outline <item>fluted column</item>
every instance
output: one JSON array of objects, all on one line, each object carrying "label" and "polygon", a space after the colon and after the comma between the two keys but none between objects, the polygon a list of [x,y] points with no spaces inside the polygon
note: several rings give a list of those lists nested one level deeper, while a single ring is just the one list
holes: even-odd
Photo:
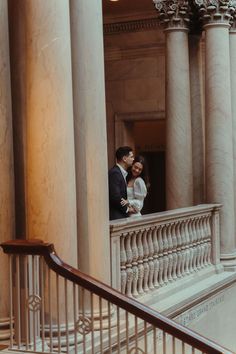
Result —
[{"label": "fluted column", "polygon": [[225,265],[229,267],[236,265],[235,241],[234,232],[234,185],[233,162],[232,125],[231,100],[230,66],[229,47],[229,25],[231,8],[228,1],[215,1],[213,5],[211,1],[195,0],[199,8],[199,12],[204,22],[205,35],[206,69],[206,86],[205,90],[206,94],[206,192],[207,202],[221,203],[223,206],[221,216],[221,258]]},{"label": "fluted column", "polygon": [[108,207],[107,154],[106,120],[105,107],[104,64],[102,14],[102,0],[70,0],[71,20],[72,50],[74,107],[77,187],[78,252],[79,268],[85,272],[107,283],[110,283],[110,248]]},{"label": "fluted column", "polygon": [[158,12],[160,21],[164,24],[166,39],[166,130],[167,134],[166,147],[166,178],[167,208],[171,209],[189,206],[193,204],[193,186],[192,163],[191,117],[190,95],[189,59],[188,36],[189,10],[188,5],[188,1],[165,1],[155,0],[155,5]]},{"label": "fluted column", "polygon": [[[7,0],[2,0],[0,3],[0,65],[0,243],[14,238],[14,187],[13,156],[12,133],[11,95],[10,80],[9,53],[8,26],[8,17]],[[2,250],[0,253],[0,333],[0,340],[9,338],[9,269],[7,256],[2,254]]]},{"label": "fluted column", "polygon": [[[231,91],[232,113],[232,122],[233,126],[232,130],[233,134],[233,149],[234,171],[234,204],[236,207],[236,65],[235,67],[236,59],[236,17],[234,13],[234,17],[231,26],[229,34],[230,52],[230,64],[231,86]],[[236,208],[235,206],[234,213],[234,217],[235,223],[234,228],[235,244],[236,246]]]},{"label": "fluted column", "polygon": [[205,135],[204,137],[205,132],[204,127],[205,123],[204,108],[204,93],[203,74],[202,70],[203,64],[203,58],[202,49],[201,34],[195,33],[197,34],[191,34],[189,38],[190,74],[191,109],[192,137],[192,150],[193,172],[193,204],[199,204],[204,203],[205,199],[204,188],[204,169],[205,163],[204,159],[205,151]]},{"label": "fluted column", "polygon": [[21,4],[24,8],[22,21],[26,20],[26,47],[25,56],[26,64],[25,68],[26,102],[26,189],[27,238],[38,238],[54,243],[57,251],[61,258],[72,265],[77,266],[76,203],[75,178],[73,112],[70,33],[69,10],[69,2],[62,0],[51,0],[46,2],[39,0],[26,0]]}]

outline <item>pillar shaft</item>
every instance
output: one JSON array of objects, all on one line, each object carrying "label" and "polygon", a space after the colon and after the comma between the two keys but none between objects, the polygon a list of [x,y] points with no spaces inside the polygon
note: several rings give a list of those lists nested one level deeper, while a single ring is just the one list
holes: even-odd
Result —
[{"label": "pillar shaft", "polygon": [[[234,169],[234,205],[236,206],[236,101],[235,96],[236,98],[236,69],[235,65],[236,59],[236,34],[235,21],[234,24],[234,28],[230,30],[230,64],[231,86],[231,92],[232,114],[232,120],[233,130],[232,128],[233,136],[233,149]],[[235,239],[235,246],[236,244],[236,221],[235,223],[234,233]],[[236,208],[234,210],[234,220],[236,220]]]},{"label": "pillar shaft", "polygon": [[205,131],[204,127],[205,123],[204,109],[205,101],[204,103],[203,66],[203,58],[201,42],[201,35],[197,34],[192,34],[189,38],[190,74],[191,109],[192,144],[193,177],[193,201],[194,205],[203,203],[205,200],[204,177],[205,157]]},{"label": "pillar shaft", "polygon": [[167,125],[166,129],[167,133],[166,167],[167,181],[167,208],[171,209],[189,206],[192,205],[193,199],[192,164],[191,124],[190,91],[189,68],[188,41],[188,34],[186,29],[172,28],[166,31],[166,113]]},{"label": "pillar shaft", "polygon": [[107,159],[107,147],[105,101],[104,68],[103,39],[102,12],[102,2],[97,0],[70,0],[72,44],[73,79],[75,130],[77,189],[78,250],[79,268],[85,272],[109,284],[110,278],[110,252],[108,204]]},{"label": "pillar shaft", "polygon": [[206,36],[206,188],[207,202],[215,202],[223,204],[221,216],[221,258],[227,262],[230,262],[231,256],[235,251],[234,228],[234,193],[232,132],[231,97],[229,46],[229,27],[228,23],[218,24],[211,23],[205,26]]},{"label": "pillar shaft", "polygon": [[[11,101],[10,76],[9,55],[8,25],[7,0],[0,1],[0,67],[0,243],[14,238],[14,184],[13,161],[12,128]],[[9,330],[9,276],[8,257],[1,252],[0,257],[0,312],[0,340],[9,338],[10,335]]]},{"label": "pillar shaft", "polygon": [[75,171],[74,162],[74,141],[73,116],[71,58],[69,8],[68,2],[63,0],[51,0],[46,3],[39,0],[25,0],[24,7],[26,26],[26,139],[26,166],[27,172],[26,176],[27,224],[27,238],[39,238],[54,243],[57,251],[61,258],[70,264],[76,266],[77,262],[76,211]]},{"label": "pillar shaft", "polygon": [[185,0],[178,1],[162,0],[154,0],[155,6],[158,12],[159,20],[165,29],[166,39],[166,136],[166,182],[167,208],[172,209],[191,206],[193,202],[193,182],[192,159],[191,113],[190,92],[189,52],[188,41],[188,24],[190,21],[190,15],[191,11],[189,1]]}]

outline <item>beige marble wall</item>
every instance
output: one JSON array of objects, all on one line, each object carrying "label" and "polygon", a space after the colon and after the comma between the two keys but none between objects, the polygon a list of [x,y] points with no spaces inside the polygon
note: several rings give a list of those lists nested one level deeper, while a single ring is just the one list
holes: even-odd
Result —
[{"label": "beige marble wall", "polygon": [[77,209],[78,231],[78,255],[79,269],[105,282],[110,283],[109,229],[108,224],[109,217],[108,206],[108,192],[106,122],[105,99],[104,66],[103,31],[102,22],[102,2],[97,0],[74,0],[70,1],[71,19],[72,47],[74,106],[76,171],[77,179]]},{"label": "beige marble wall", "polygon": [[115,113],[140,112],[163,111],[165,106],[165,87],[164,82],[165,68],[164,45],[164,36],[162,30],[144,31],[106,35],[104,39],[105,43],[105,63],[106,85],[107,132],[108,148],[109,164],[110,168],[114,162],[115,141],[114,137],[115,133],[114,117]]},{"label": "beige marble wall", "polygon": [[[15,235],[14,222],[14,172],[13,167],[12,122],[11,99],[10,76],[9,49],[8,30],[7,1],[3,0],[0,3],[0,67],[0,243],[6,241],[13,239]],[[0,250],[0,336],[0,340],[5,339],[9,337],[9,283],[8,281],[9,277],[8,258]]]},{"label": "beige marble wall", "polygon": [[26,67],[25,83],[26,91],[26,175],[25,179],[27,207],[26,221],[27,225],[27,238],[38,238],[54,243],[57,251],[61,258],[72,265],[77,265],[76,201],[75,177],[74,141],[72,86],[71,57],[69,11],[69,3],[63,0],[51,0],[46,3],[39,0],[25,0],[22,21],[25,21],[26,31],[26,51],[25,55]]}]

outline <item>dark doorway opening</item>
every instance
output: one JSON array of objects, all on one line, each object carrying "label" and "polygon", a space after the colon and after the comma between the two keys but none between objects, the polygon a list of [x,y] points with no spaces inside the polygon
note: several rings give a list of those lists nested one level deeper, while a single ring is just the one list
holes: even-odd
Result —
[{"label": "dark doorway opening", "polygon": [[147,196],[144,202],[144,206],[142,210],[142,214],[148,214],[156,212],[164,211],[166,210],[165,179],[165,151],[152,152],[148,152],[140,152],[140,154],[144,156],[146,160],[148,168],[149,175],[150,185]]}]

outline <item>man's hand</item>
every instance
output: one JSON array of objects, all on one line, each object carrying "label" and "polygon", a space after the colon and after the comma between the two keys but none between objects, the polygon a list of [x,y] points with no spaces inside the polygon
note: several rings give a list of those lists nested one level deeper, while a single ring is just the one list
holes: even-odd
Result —
[{"label": "man's hand", "polygon": [[130,205],[128,209],[128,213],[131,214],[135,214],[138,212]]},{"label": "man's hand", "polygon": [[127,211],[129,215],[131,214],[135,214],[138,212],[130,205],[129,201],[123,198],[122,197],[120,204],[123,206],[127,206]]},{"label": "man's hand", "polygon": [[121,198],[121,200],[120,204],[123,206],[129,206],[130,205],[128,200],[127,200],[123,198]]}]

